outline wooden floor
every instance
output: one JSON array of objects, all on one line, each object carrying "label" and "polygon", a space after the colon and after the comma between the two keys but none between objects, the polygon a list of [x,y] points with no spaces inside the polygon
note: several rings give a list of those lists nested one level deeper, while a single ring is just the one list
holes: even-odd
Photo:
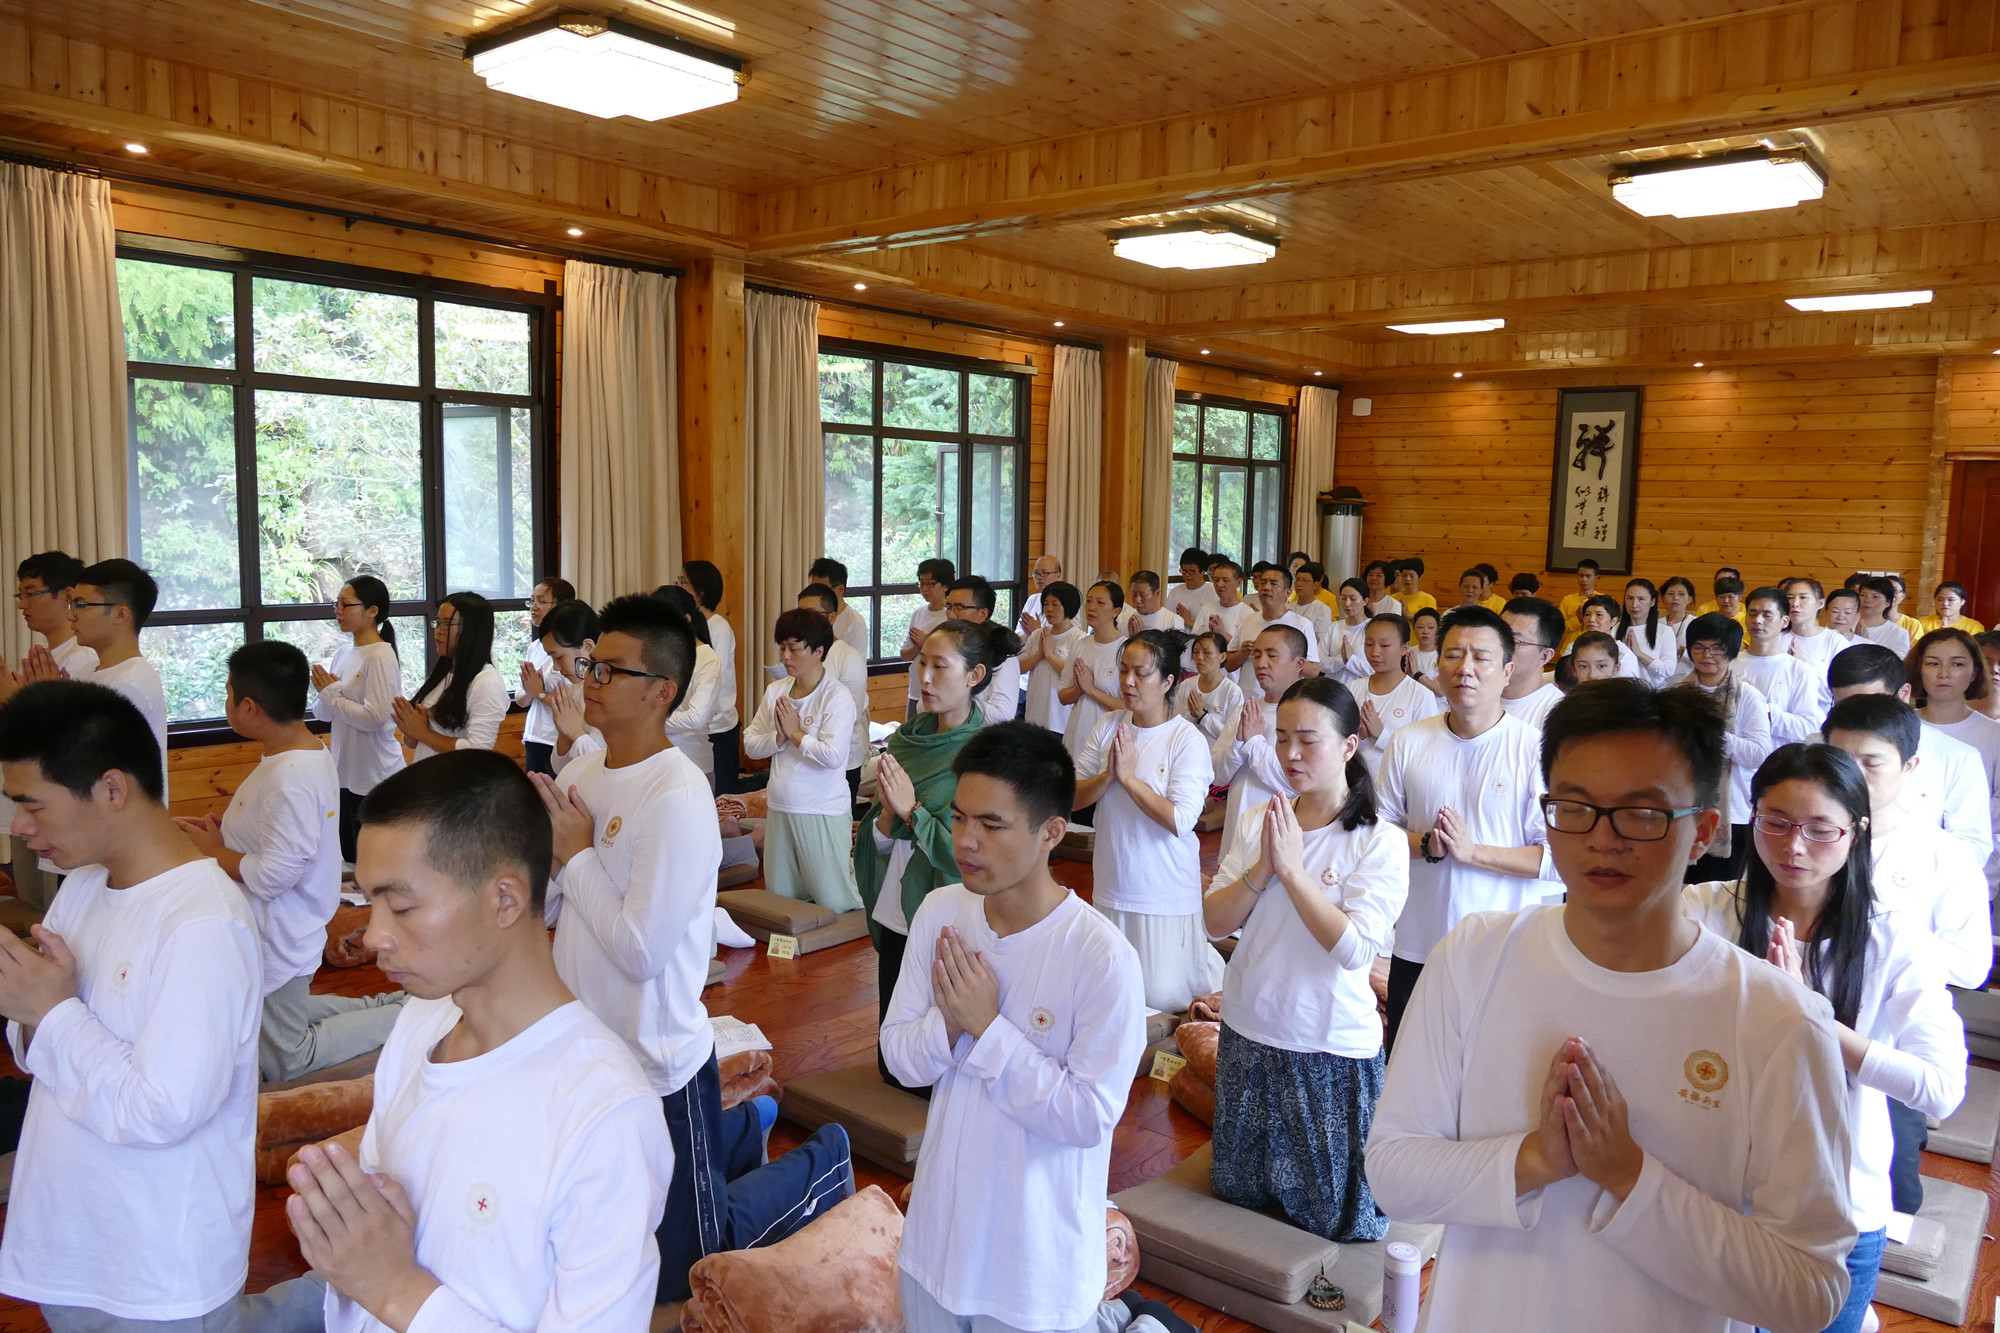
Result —
[{"label": "wooden floor", "polygon": [[[874,954],[866,939],[793,960],[776,960],[754,950],[723,950],[726,978],[703,993],[709,1011],[758,1025],[772,1041],[778,1080],[874,1060],[877,1009]],[[1207,1142],[1209,1129],[1168,1100],[1163,1082],[1136,1080],[1114,1141],[1109,1189],[1114,1192],[1159,1176]],[[285,1187],[258,1190],[247,1289],[255,1292],[306,1271],[284,1217]],[[1984,1246],[1968,1329],[1994,1333],[1993,1306],[2000,1289],[2000,1245]],[[2000,1219],[2000,1171],[1926,1153],[1924,1174],[1986,1189]],[[1141,1282],[1143,1293],[1168,1303],[1204,1333],[1245,1333],[1258,1327]],[[313,989],[318,992],[362,995],[388,988],[373,966],[346,970],[322,969]],[[46,1333],[47,1326],[35,1307],[0,1297],[0,1333]],[[1900,1333],[1941,1330],[1947,1326],[1877,1305],[1885,1329]],[[1058,861],[1057,878],[1087,897],[1092,877],[1088,867]],[[898,1193],[903,1180],[857,1159],[856,1179]],[[804,1134],[782,1118],[770,1138],[774,1154],[795,1145]],[[1206,868],[1213,869],[1215,835],[1203,838]],[[0,1045],[0,1072],[16,1073]]]}]

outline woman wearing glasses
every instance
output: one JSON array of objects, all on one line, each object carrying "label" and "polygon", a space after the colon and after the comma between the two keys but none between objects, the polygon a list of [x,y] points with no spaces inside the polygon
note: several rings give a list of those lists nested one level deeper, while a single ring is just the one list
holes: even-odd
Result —
[{"label": "woman wearing glasses", "polygon": [[413,763],[440,752],[461,748],[493,749],[511,698],[507,686],[491,659],[495,616],[488,600],[475,592],[459,592],[447,596],[438,609],[433,628],[434,665],[415,702],[399,696],[393,704],[396,727],[411,750]]},{"label": "woman wearing glasses", "polygon": [[1740,874],[1746,857],[1751,800],[1750,777],[1770,754],[1773,747],[1770,713],[1763,695],[1733,672],[1730,665],[1741,651],[1744,628],[1728,616],[1712,612],[1695,618],[1688,625],[1684,642],[1693,672],[1679,685],[1715,696],[1725,718],[1725,766],[1723,784],[1723,823],[1707,853],[1688,868],[1687,883],[1734,879]]},{"label": "woman wearing glasses", "polygon": [[1967,1058],[1961,1024],[1943,985],[1945,967],[1927,930],[1897,913],[1876,910],[1869,833],[1870,798],[1864,775],[1852,757],[1831,745],[1798,743],[1781,747],[1758,769],[1752,783],[1752,855],[1739,881],[1693,884],[1683,892],[1688,914],[1708,929],[1776,965],[1831,1003],[1849,1088],[1850,1202],[1859,1238],[1849,1256],[1850,1296],[1826,1333],[1854,1333],[1862,1327],[1876,1284],[1892,1207],[1890,1177],[1893,1142],[1888,1097],[1938,1119],[1952,1114],[1964,1095]]},{"label": "woman wearing glasses", "polygon": [[384,582],[372,576],[360,575],[344,584],[335,601],[336,623],[352,640],[333,654],[328,668],[313,664],[310,675],[317,692],[313,716],[330,724],[331,744],[339,787],[339,839],[343,861],[354,862],[361,800],[375,785],[403,768],[403,755],[396,741],[394,707],[401,680],[394,630],[389,621],[390,596]]}]

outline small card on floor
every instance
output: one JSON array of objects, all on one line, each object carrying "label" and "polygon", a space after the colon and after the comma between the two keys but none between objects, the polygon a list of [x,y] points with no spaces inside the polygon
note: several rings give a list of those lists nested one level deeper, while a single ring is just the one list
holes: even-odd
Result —
[{"label": "small card on floor", "polygon": [[1148,1076],[1161,1082],[1168,1082],[1186,1063],[1186,1058],[1164,1051],[1157,1051]]},{"label": "small card on floor", "polygon": [[1897,1244],[1908,1244],[1915,1219],[1913,1215],[1893,1211],[1886,1224],[1887,1240]]},{"label": "small card on floor", "polygon": [[793,935],[773,934],[768,938],[767,955],[774,958],[791,959],[797,957],[798,941]]}]

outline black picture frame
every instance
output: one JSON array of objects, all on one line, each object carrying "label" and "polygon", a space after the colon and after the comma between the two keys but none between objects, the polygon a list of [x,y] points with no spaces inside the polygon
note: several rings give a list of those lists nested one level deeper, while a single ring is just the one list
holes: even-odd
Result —
[{"label": "black picture frame", "polygon": [[1629,574],[1632,569],[1643,392],[1642,386],[1560,389],[1553,452],[1546,571],[1573,572],[1584,558],[1596,560],[1602,573]]}]

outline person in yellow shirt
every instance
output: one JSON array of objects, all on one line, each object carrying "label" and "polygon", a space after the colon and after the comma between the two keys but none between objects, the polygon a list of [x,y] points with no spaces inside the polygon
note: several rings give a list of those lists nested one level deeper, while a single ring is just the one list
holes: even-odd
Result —
[{"label": "person in yellow shirt", "polygon": [[1975,635],[1985,632],[1987,626],[1963,613],[1968,596],[1965,586],[1955,581],[1946,581],[1938,585],[1933,596],[1936,614],[1918,620],[1924,634],[1940,628],[1956,628]]},{"label": "person in yellow shirt", "polygon": [[[1910,633],[1913,644],[1925,631],[1922,621],[1905,613],[1902,608],[1908,597],[1906,581],[1899,575],[1891,572],[1888,576],[1897,591],[1887,618],[1896,623]],[[1966,627],[1968,632],[1979,632]]]},{"label": "person in yellow shirt", "polygon": [[1438,604],[1434,597],[1420,589],[1419,581],[1425,570],[1425,562],[1419,557],[1408,557],[1394,563],[1392,568],[1395,596],[1402,605],[1405,618],[1414,618],[1418,611],[1425,609],[1437,610]]},{"label": "person in yellow shirt", "polygon": [[1497,568],[1491,564],[1482,562],[1474,567],[1480,574],[1485,587],[1485,594],[1481,599],[1479,604],[1499,614],[1506,602],[1506,598],[1495,591],[1495,586],[1499,581],[1500,576]]},{"label": "person in yellow shirt", "polygon": [[1724,576],[1717,579],[1714,585],[1715,599],[1714,604],[1715,612],[1735,621],[1747,628],[1747,609],[1743,603],[1744,583],[1740,577]]},{"label": "person in yellow shirt", "polygon": [[1562,647],[1565,652],[1572,640],[1582,632],[1579,620],[1580,609],[1593,596],[1597,595],[1596,588],[1600,570],[1599,563],[1586,557],[1578,562],[1575,570],[1578,588],[1577,592],[1563,597],[1559,605],[1565,620],[1565,629]]},{"label": "person in yellow shirt", "polygon": [[[1732,566],[1720,566],[1715,572],[1715,580],[1719,582],[1727,577],[1741,580],[1741,571]],[[1718,601],[1711,599],[1696,607],[1692,613],[1696,616],[1717,612],[1719,608]]]},{"label": "person in yellow shirt", "polygon": [[[1293,551],[1287,559],[1288,582],[1294,586],[1299,569],[1304,565],[1312,562],[1310,556],[1301,551]],[[1330,616],[1337,619],[1340,609],[1337,596],[1323,586],[1324,578],[1316,599],[1329,608]],[[1294,606],[1300,605],[1296,593],[1288,596],[1287,604]]]}]

